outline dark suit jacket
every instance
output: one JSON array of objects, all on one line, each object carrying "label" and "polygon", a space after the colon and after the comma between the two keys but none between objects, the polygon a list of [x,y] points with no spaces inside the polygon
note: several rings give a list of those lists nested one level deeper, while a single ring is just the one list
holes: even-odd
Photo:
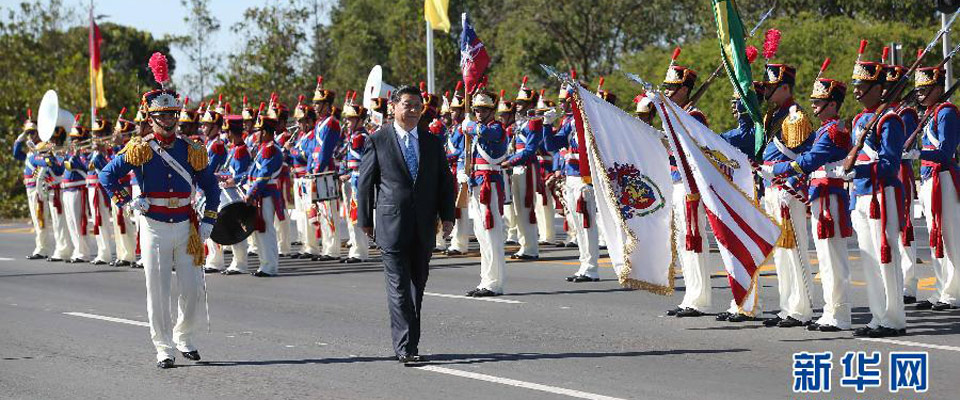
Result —
[{"label": "dark suit jacket", "polygon": [[418,179],[414,182],[406,167],[393,124],[383,126],[369,138],[362,156],[357,194],[358,210],[358,224],[362,227],[374,227],[374,211],[376,215],[375,235],[378,246],[385,249],[398,249],[416,239],[424,246],[434,247],[438,216],[442,221],[454,221],[455,190],[453,177],[447,164],[442,140],[422,127],[418,129],[419,151]]}]

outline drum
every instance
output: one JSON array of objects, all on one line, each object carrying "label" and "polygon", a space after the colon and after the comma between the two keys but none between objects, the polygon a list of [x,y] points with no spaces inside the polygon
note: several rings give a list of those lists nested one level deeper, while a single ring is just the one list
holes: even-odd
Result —
[{"label": "drum", "polygon": [[[256,207],[245,202],[245,195],[241,189],[235,186],[221,187],[220,200],[218,211],[218,217],[210,237],[215,242],[222,245],[233,245],[247,239],[254,232],[256,215],[258,211]],[[201,213],[203,208],[201,200]]]},{"label": "drum", "polygon": [[312,176],[312,178],[316,188],[315,200],[319,201],[337,200],[341,196],[340,183],[336,175],[333,171],[316,174]]}]

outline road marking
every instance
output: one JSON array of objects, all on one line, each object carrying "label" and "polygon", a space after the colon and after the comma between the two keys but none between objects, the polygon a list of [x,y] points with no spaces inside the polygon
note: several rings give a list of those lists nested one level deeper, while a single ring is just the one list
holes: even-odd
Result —
[{"label": "road marking", "polygon": [[11,261],[15,260],[13,258],[1,257],[0,256],[0,261]]},{"label": "road marking", "polygon": [[944,350],[960,352],[960,347],[943,345],[929,344],[917,342],[896,340],[879,338],[858,338],[859,340],[892,344],[907,346],[920,347],[942,350]]},{"label": "road marking", "polygon": [[440,293],[430,292],[424,292],[424,295],[428,296],[448,298],[463,299],[483,301],[500,303],[515,304],[524,304],[524,302],[520,301],[488,297],[472,297],[460,295],[456,295]]},{"label": "road marking", "polygon": [[576,398],[594,400],[622,400],[624,399],[569,389],[551,386],[482,374],[470,372],[430,365],[417,367],[417,369],[430,371],[455,376],[511,386],[555,394]]},{"label": "road marking", "polygon": [[7,233],[24,234],[33,233],[33,229],[31,227],[27,227],[25,228],[14,228],[0,229],[0,233]]},{"label": "road marking", "polygon": [[144,327],[149,327],[149,323],[145,322],[119,318],[99,315],[79,312],[65,312],[62,314],[73,316],[106,321],[126,324]]}]

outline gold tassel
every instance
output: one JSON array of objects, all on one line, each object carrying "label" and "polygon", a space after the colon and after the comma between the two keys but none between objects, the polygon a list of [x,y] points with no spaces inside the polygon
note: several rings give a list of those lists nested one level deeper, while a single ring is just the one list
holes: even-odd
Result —
[{"label": "gold tassel", "polygon": [[38,203],[36,207],[36,213],[38,221],[38,226],[41,230],[45,228],[45,222],[43,212],[43,208],[42,204],[38,202]]},{"label": "gold tassel", "polygon": [[782,224],[782,233],[776,244],[776,246],[781,248],[788,249],[796,247],[796,239],[795,232],[793,226],[792,220],[785,219]]},{"label": "gold tassel", "polygon": [[204,147],[195,142],[189,142],[188,156],[188,160],[190,164],[195,171],[200,171],[206,168],[208,164],[208,160],[207,153]]},{"label": "gold tassel", "polygon": [[689,201],[696,201],[700,200],[701,197],[699,193],[691,193],[686,195],[686,200]]},{"label": "gold tassel", "polygon": [[204,254],[204,246],[200,238],[196,225],[191,224],[191,228],[190,235],[188,240],[187,253],[193,256],[194,265],[199,268],[199,267],[203,266],[205,257]]},{"label": "gold tassel", "polygon": [[128,163],[138,168],[151,160],[153,155],[153,151],[147,142],[143,141],[141,137],[133,137],[118,154],[124,155],[124,160]]}]

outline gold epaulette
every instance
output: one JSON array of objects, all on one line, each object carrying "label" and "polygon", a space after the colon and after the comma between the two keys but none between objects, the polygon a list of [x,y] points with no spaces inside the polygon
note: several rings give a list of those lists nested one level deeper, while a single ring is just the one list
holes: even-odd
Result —
[{"label": "gold epaulette", "polygon": [[184,139],[188,145],[188,161],[193,169],[196,171],[201,171],[208,166],[208,156],[204,146],[192,140]]},{"label": "gold epaulette", "polygon": [[795,148],[804,143],[813,130],[809,120],[803,110],[796,106],[792,106],[789,114],[782,123],[782,132],[781,136],[785,145],[789,148]]},{"label": "gold epaulette", "polygon": [[142,166],[151,160],[153,155],[153,151],[147,142],[138,136],[134,136],[130,140],[118,154],[123,155],[126,162],[136,167]]}]

